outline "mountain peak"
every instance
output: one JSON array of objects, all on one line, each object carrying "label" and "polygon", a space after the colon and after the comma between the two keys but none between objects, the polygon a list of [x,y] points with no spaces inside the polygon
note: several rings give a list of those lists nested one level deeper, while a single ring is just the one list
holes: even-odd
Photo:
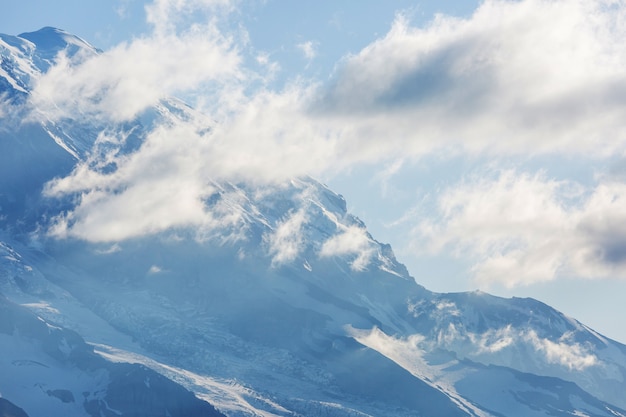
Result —
[{"label": "mountain peak", "polygon": [[101,51],[81,38],[77,36],[58,28],[47,26],[33,32],[26,32],[18,35],[18,38],[24,39],[35,45],[37,55],[45,60],[50,60],[55,58],[59,52],[64,51],[70,56],[74,56],[80,51],[87,51],[93,53],[97,53]]},{"label": "mountain peak", "polygon": [[[348,212],[344,198],[310,177],[286,180],[282,183],[233,183],[213,178],[200,167],[181,168],[189,159],[164,164],[176,146],[194,146],[195,142],[175,142],[185,136],[163,130],[156,140],[150,133],[167,125],[200,120],[174,98],[165,99],[141,117],[118,125],[92,118],[90,111],[75,111],[61,121],[50,121],[31,93],[37,79],[60,58],[68,57],[71,64],[99,53],[91,44],[61,29],[48,27],[16,36],[0,35],[0,96],[12,122],[0,125],[0,392],[31,417],[69,414],[48,408],[73,406],[92,415],[124,414],[125,409],[146,407],[146,401],[167,406],[164,414],[145,408],[145,415],[176,415],[165,400],[194,399],[145,368],[115,365],[108,362],[138,363],[177,381],[230,416],[398,416],[432,415],[493,417],[572,416],[626,417],[626,346],[607,339],[544,304],[531,299],[505,299],[480,292],[437,294],[417,285],[389,247],[375,240],[362,221]],[[91,375],[87,379],[67,375],[75,368]],[[22,123],[21,106],[34,111]]]},{"label": "mountain peak", "polygon": [[96,49],[85,41],[77,36],[71,34],[61,29],[47,26],[33,32],[26,32],[17,36],[30,41],[40,50],[45,50],[57,52],[65,48],[70,45],[75,45],[81,47],[86,47],[92,49]]}]

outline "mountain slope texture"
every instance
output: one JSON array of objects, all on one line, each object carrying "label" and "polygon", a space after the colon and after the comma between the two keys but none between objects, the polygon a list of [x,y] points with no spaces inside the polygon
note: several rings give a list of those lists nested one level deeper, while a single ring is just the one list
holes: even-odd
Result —
[{"label": "mountain slope texture", "polygon": [[[360,220],[347,212],[344,199],[312,178],[297,178],[277,184],[252,184],[206,179],[201,211],[205,217],[201,226],[181,224],[150,228],[150,233],[132,233],[113,222],[94,235],[94,224],[75,214],[94,194],[68,184],[85,170],[104,179],[113,178],[145,146],[153,129],[200,116],[177,99],[168,99],[137,116],[132,123],[115,124],[77,114],[69,118],[52,118],[32,96],[34,86],[62,55],[71,67],[102,53],[84,41],[59,29],[47,28],[17,36],[0,35],[0,355],[0,416],[355,416],[626,416],[626,348],[534,299],[502,299],[481,292],[438,294],[419,286],[387,245],[377,242]],[[110,132],[122,132],[123,141],[103,140]],[[123,184],[112,193],[121,197],[133,184]],[[207,120],[202,128],[210,132],[213,122]],[[124,210],[135,210],[130,200]],[[148,210],[160,214],[156,204]]]}]

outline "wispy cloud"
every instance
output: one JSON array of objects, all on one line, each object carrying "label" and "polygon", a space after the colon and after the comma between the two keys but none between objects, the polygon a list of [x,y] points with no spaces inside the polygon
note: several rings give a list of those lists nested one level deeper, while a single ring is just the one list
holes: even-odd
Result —
[{"label": "wispy cloud", "polygon": [[547,362],[563,366],[570,370],[582,371],[588,368],[599,364],[598,358],[581,344],[572,341],[569,334],[565,334],[555,341],[539,337],[535,331],[529,330],[523,335],[524,339],[532,345],[536,351],[544,355]]},{"label": "wispy cloud", "polygon": [[160,35],[168,33],[176,32],[179,27],[185,27],[189,26],[189,18],[195,15],[199,15],[205,17],[215,13],[227,14],[233,11],[237,0],[153,0],[153,2],[145,6],[147,22],[153,25],[156,35]]},{"label": "wispy cloud", "polygon": [[588,187],[569,181],[551,180],[540,174],[534,175],[507,170],[490,179],[482,177],[452,186],[442,192],[437,201],[438,217],[421,221],[416,230],[417,238],[425,247],[436,253],[447,249],[458,256],[476,260],[473,270],[477,279],[483,284],[498,282],[506,286],[525,284],[565,277],[602,278],[626,278],[626,184],[609,179],[603,179],[596,186]]},{"label": "wispy cloud", "polygon": [[317,43],[313,41],[307,41],[297,44],[296,46],[303,54],[305,58],[309,61],[313,60],[317,55]]},{"label": "wispy cloud", "polygon": [[375,253],[372,241],[365,228],[358,226],[350,226],[348,227],[343,227],[340,232],[323,243],[320,252],[320,256],[325,257],[347,255],[351,255],[356,256],[351,263],[352,270],[361,271],[366,269],[370,262],[372,257]]},{"label": "wispy cloud", "polygon": [[[429,345],[430,350],[436,346],[457,352],[460,358],[467,358],[480,362],[508,366],[513,365],[521,370],[533,372],[537,369],[544,369],[546,365],[553,365],[566,371],[583,371],[591,367],[606,365],[593,352],[587,344],[577,342],[573,333],[567,332],[555,337],[546,337],[539,334],[533,329],[509,325],[499,328],[494,328],[481,332],[475,332],[467,331],[462,325],[457,327],[451,322],[447,327],[438,332],[434,345]],[[515,363],[519,357],[526,356],[528,352],[536,353],[537,362],[531,361],[521,364]]]},{"label": "wispy cloud", "polygon": [[119,0],[117,5],[113,7],[115,12],[121,19],[125,19],[128,18],[130,14],[128,6],[129,6],[129,1],[132,1],[130,0]]},{"label": "wispy cloud", "polygon": [[304,245],[304,238],[302,234],[302,227],[306,220],[306,212],[301,209],[291,214],[285,219],[277,224],[274,230],[265,237],[269,245],[269,253],[272,257],[272,264],[276,266],[293,261],[300,253]]},{"label": "wispy cloud", "polygon": [[146,109],[157,104],[159,100],[175,94],[191,90],[205,83],[215,82],[219,84],[225,79],[237,78],[239,70],[239,56],[228,39],[224,38],[214,26],[210,25],[201,28],[192,28],[182,34],[164,34],[136,39],[129,43],[122,44],[104,53],[90,57],[78,64],[71,59],[62,55],[57,58],[57,63],[37,81],[32,97],[34,106],[51,119],[71,118],[80,114],[106,121],[121,122],[131,120]]},{"label": "wispy cloud", "polygon": [[[197,157],[198,145],[204,143],[190,124],[181,123],[165,127],[156,128],[147,135],[140,151],[128,155],[115,153],[116,147],[104,156],[95,150],[92,157],[78,164],[71,175],[51,181],[44,191],[49,197],[62,197],[66,195],[79,195],[79,203],[73,210],[57,218],[51,233],[58,237],[74,237],[97,242],[116,241],[165,231],[169,229],[194,226],[205,232],[213,229],[230,227],[241,222],[241,214],[232,208],[227,198],[208,205],[207,198],[219,191],[209,177],[204,162]],[[117,139],[103,136],[102,140],[106,146]],[[117,168],[110,172],[102,167],[113,165]]]},{"label": "wispy cloud", "polygon": [[[405,159],[424,157],[444,149],[488,157],[561,152],[606,156],[626,149],[626,93],[625,4],[600,0],[562,0],[484,1],[470,18],[436,17],[427,27],[415,28],[400,14],[388,33],[359,52],[343,59],[329,85],[296,77],[281,91],[270,90],[265,76],[247,67],[244,53],[251,44],[239,26],[227,23],[237,3],[224,0],[156,0],[145,9],[152,32],[77,63],[62,55],[56,65],[38,81],[33,93],[34,104],[53,119],[83,114],[111,123],[132,120],[168,96],[187,92],[205,118],[195,116],[150,127],[142,146],[133,155],[111,155],[116,170],[105,174],[93,169],[93,164],[80,164],[69,177],[52,182],[47,189],[50,196],[79,193],[79,206],[61,218],[53,230],[58,234],[101,241],[121,239],[176,227],[211,224],[216,219],[204,202],[211,191],[211,180],[269,182],[306,174],[331,175],[359,164],[385,162],[399,168]],[[440,203],[457,207],[431,226],[443,234],[430,242],[441,246],[452,245],[478,258],[476,275],[487,281],[514,267],[523,272],[514,283],[548,279],[567,269],[582,276],[598,265],[595,274],[605,276],[619,266],[615,231],[591,219],[593,203],[615,211],[609,226],[618,221],[619,201],[603,197],[622,193],[616,182],[597,189],[585,204],[588,217],[561,203],[559,194],[565,185],[536,178],[502,179],[465,190],[450,190]],[[361,230],[351,229],[325,246],[339,251],[361,253],[366,246]],[[487,204],[480,193],[492,191],[502,198],[499,206]],[[476,216],[475,207],[492,215],[490,226]],[[313,58],[315,43],[302,43],[302,52]],[[572,237],[573,242],[557,242],[557,232]],[[358,257],[354,267],[363,267],[366,257]],[[539,221],[540,212],[555,222]],[[521,217],[507,217],[507,207]],[[518,202],[517,194],[531,196]]]}]

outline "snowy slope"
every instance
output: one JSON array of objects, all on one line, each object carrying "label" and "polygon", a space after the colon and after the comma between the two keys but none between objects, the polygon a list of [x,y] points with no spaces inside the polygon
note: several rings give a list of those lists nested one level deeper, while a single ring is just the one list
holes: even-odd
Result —
[{"label": "snowy slope", "polygon": [[[0,93],[3,105],[0,141],[0,290],[6,297],[2,308],[45,324],[45,328],[72,335],[80,349],[109,379],[99,378],[83,370],[72,376],[68,363],[54,361],[38,341],[50,336],[41,329],[35,338],[25,338],[13,331],[3,333],[0,394],[32,416],[46,415],[41,408],[25,408],[29,398],[73,410],[72,415],[83,413],[81,392],[109,392],[112,362],[142,364],[142,368],[131,368],[138,376],[120,379],[150,390],[146,377],[149,368],[186,387],[227,415],[382,416],[464,416],[626,415],[626,347],[604,337],[536,300],[504,299],[481,293],[435,294],[418,285],[390,248],[374,239],[360,220],[347,212],[344,199],[312,178],[298,178],[279,184],[255,185],[207,180],[212,191],[202,203],[215,219],[228,219],[209,229],[178,227],[113,242],[89,243],[79,239],[57,239],[46,233],[52,219],[74,207],[80,199],[76,194],[57,199],[41,195],[51,179],[67,177],[80,162],[97,171],[115,172],[118,166],[106,162],[109,155],[132,155],[141,147],[148,131],[162,121],[192,117],[193,110],[174,99],[166,100],[125,126],[104,126],[101,121],[81,118],[52,122],[44,109],[31,108],[30,92],[36,79],[52,65],[59,51],[83,60],[99,52],[91,45],[62,31],[46,27],[40,31],[13,37],[0,34]],[[99,138],[108,129],[130,132],[123,143],[102,142]],[[19,352],[46,366],[27,366],[28,372],[18,372]],[[28,390],[11,389],[8,378],[19,374]],[[71,391],[74,402],[63,402]],[[92,397],[102,407],[104,398]],[[17,328],[10,319],[6,328]],[[34,383],[48,387],[43,392]]]},{"label": "snowy slope", "polygon": [[54,325],[35,315],[26,308],[16,305],[0,294],[0,344],[3,353],[0,362],[0,383],[2,397],[23,409],[29,416],[45,415],[99,416],[104,415],[134,415],[138,416],[177,415],[217,416],[221,415],[209,404],[196,398],[192,393],[148,368],[139,365],[110,362],[93,352],[93,348],[86,344],[78,334]]},{"label": "snowy slope", "polygon": [[[48,251],[58,261],[80,269],[82,280],[45,274],[87,304],[98,305],[96,312],[123,332],[133,335],[145,348],[171,360],[174,365],[213,376],[236,379],[272,395],[284,407],[303,413],[291,403],[294,398],[332,402],[332,398],[353,398],[350,408],[373,415],[382,415],[393,403],[396,415],[409,415],[416,410],[435,412],[428,405],[451,416],[453,406],[463,413],[484,415],[517,401],[517,415],[548,414],[555,407],[527,399],[560,396],[585,399],[578,402],[560,401],[558,410],[564,415],[579,410],[590,415],[613,415],[608,409],[619,410],[623,385],[624,346],[604,339],[574,321],[533,300],[504,300],[484,294],[433,294],[411,281],[386,247],[371,239],[367,268],[355,271],[352,266],[358,254],[325,257],[320,255],[319,243],[336,238],[358,221],[346,213],[340,198],[312,180],[300,180],[276,189],[271,195],[275,206],[290,207],[297,212],[304,203],[310,216],[302,225],[305,243],[298,256],[287,265],[272,265],[272,253],[264,237],[282,223],[250,196],[241,210],[251,214],[238,227],[247,232],[235,242],[174,240],[165,234],[148,240],[120,243],[118,252],[96,255],[72,244],[56,246]],[[483,388],[492,380],[506,379],[508,400],[487,395]],[[616,405],[604,404],[579,387]],[[386,350],[402,347],[400,358]],[[372,397],[381,405],[362,405]],[[325,209],[314,214],[321,201],[326,201]],[[577,382],[566,386],[565,380]],[[518,391],[529,395],[517,397]],[[483,380],[481,384],[467,382]]]},{"label": "snowy slope", "polygon": [[626,373],[624,366],[626,347],[610,340],[546,305],[533,299],[504,299],[477,292],[473,293],[440,294],[427,301],[422,299],[412,305],[412,310],[414,326],[429,337],[437,347],[455,352],[459,358],[465,358],[489,365],[507,366],[524,372],[557,377],[572,381],[591,393],[625,408],[624,384]]}]

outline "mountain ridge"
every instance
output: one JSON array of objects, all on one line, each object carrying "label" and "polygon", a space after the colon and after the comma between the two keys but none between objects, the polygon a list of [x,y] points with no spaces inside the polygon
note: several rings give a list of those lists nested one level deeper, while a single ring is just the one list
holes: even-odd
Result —
[{"label": "mountain ridge", "polygon": [[[311,178],[299,178],[262,186],[213,181],[202,207],[221,223],[211,228],[178,226],[138,236],[87,241],[79,236],[55,236],[45,232],[80,202],[80,190],[60,198],[44,194],[51,184],[71,175],[81,163],[114,174],[120,166],[103,164],[101,157],[113,151],[128,156],[142,148],[147,134],[161,120],[179,120],[192,111],[171,98],[132,122],[130,141],[106,145],[103,151],[94,148],[103,130],[113,128],[98,121],[77,119],[52,121],[34,109],[29,118],[0,132],[0,178],[0,292],[40,319],[85,335],[95,352],[107,360],[140,363],[172,378],[227,415],[360,415],[438,415],[511,416],[573,415],[626,416],[626,347],[600,335],[534,299],[504,299],[479,292],[436,294],[419,285],[396,259],[390,246],[374,240],[361,220],[347,212],[345,199]],[[85,42],[53,27],[26,34],[22,50],[16,47],[22,37],[0,36],[2,67],[0,89],[10,108],[0,119],[25,114],[33,81],[51,67],[58,52],[88,56],[103,53]],[[16,372],[8,364],[4,376]],[[33,417],[42,414],[24,409]]]}]

